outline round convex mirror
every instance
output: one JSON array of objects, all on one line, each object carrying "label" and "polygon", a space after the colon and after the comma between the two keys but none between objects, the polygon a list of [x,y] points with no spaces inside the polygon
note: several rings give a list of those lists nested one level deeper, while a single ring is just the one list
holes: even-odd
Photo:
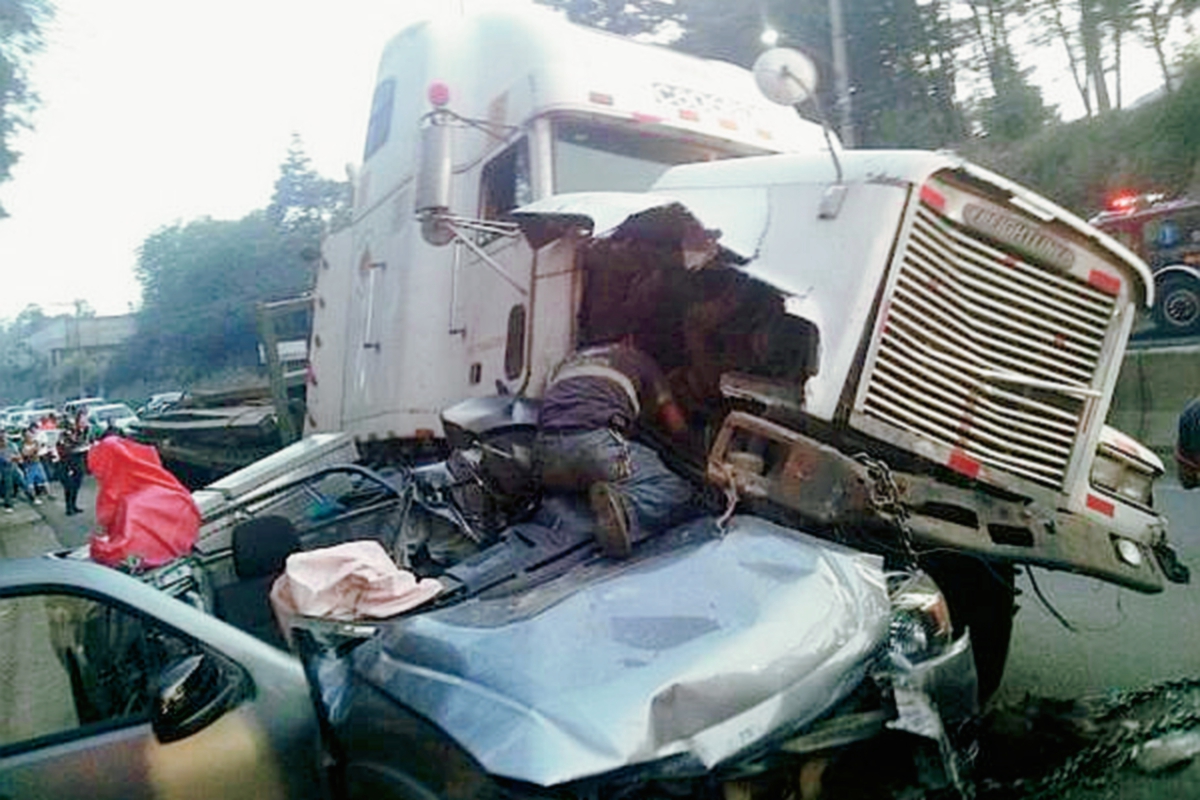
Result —
[{"label": "round convex mirror", "polygon": [[812,97],[817,88],[818,76],[816,68],[812,60],[802,53],[791,48],[774,48],[763,52],[753,64],[753,73],[759,89],[770,101],[783,105],[794,105]]}]

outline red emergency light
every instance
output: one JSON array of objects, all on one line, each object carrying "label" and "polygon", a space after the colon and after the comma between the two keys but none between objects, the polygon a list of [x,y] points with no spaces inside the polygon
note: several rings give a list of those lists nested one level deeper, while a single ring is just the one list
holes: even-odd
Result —
[{"label": "red emergency light", "polygon": [[1110,210],[1120,212],[1128,212],[1133,210],[1138,206],[1140,197],[1137,193],[1129,192],[1121,192],[1111,198],[1108,205]]}]

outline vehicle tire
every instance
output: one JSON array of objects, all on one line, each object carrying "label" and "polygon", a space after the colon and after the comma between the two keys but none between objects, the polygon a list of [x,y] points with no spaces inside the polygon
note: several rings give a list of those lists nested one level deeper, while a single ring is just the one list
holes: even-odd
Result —
[{"label": "vehicle tire", "polygon": [[997,691],[1002,678],[1009,648],[1015,610],[1015,571],[1012,565],[959,554],[940,553],[922,558],[922,566],[932,577],[946,597],[956,636],[969,629],[976,668],[980,705],[984,703]]},{"label": "vehicle tire", "polygon": [[1164,277],[1156,286],[1156,300],[1154,308],[1154,317],[1157,329],[1162,333],[1177,336],[1187,336],[1200,334],[1200,280],[1189,274],[1173,274]]}]

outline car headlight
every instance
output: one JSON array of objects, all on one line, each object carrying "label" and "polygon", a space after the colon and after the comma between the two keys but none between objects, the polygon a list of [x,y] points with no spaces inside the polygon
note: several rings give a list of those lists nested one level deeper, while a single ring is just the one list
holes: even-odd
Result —
[{"label": "car headlight", "polygon": [[889,646],[892,653],[901,656],[911,663],[918,663],[943,652],[953,642],[953,631],[949,608],[942,592],[928,575],[922,572],[909,573],[893,573],[888,576],[889,595],[892,603],[892,615],[889,633]]}]

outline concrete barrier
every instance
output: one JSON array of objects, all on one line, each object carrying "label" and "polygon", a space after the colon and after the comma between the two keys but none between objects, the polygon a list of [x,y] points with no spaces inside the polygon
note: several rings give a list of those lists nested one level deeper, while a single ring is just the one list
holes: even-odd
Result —
[{"label": "concrete barrier", "polygon": [[1178,417],[1184,406],[1190,399],[1200,394],[1200,344],[1135,349],[1127,352],[1118,381],[1107,423],[1154,449],[1168,464],[1168,470],[1173,471],[1171,456],[1175,447]]}]

